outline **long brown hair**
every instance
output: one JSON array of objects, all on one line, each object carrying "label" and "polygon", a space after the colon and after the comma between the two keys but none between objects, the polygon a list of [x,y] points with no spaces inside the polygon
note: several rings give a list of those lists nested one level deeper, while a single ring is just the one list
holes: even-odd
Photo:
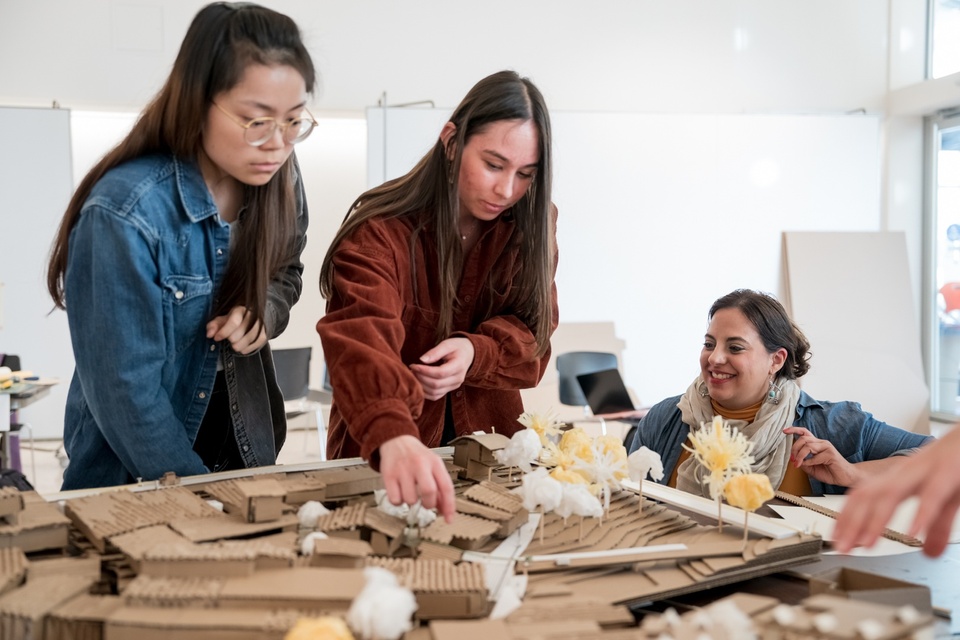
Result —
[{"label": "long brown hair", "polygon": [[[65,309],[68,293],[64,289],[69,237],[95,184],[111,169],[134,158],[155,153],[168,154],[195,161],[201,149],[204,123],[215,96],[236,87],[248,65],[255,64],[290,66],[299,72],[309,93],[313,92],[316,80],[314,67],[296,24],[287,16],[255,4],[217,2],[203,7],[191,23],[165,85],[144,110],[128,135],[89,171],[70,200],[53,245],[47,272],[47,288],[56,306]],[[268,283],[288,258],[295,233],[295,161],[292,156],[266,185],[259,187],[244,186],[245,212],[237,233],[229,264],[220,287],[215,315],[223,314],[234,306],[245,306],[262,324]]]},{"label": "long brown hair", "polygon": [[[432,232],[438,255],[440,304],[437,339],[447,337],[451,331],[463,258],[459,232],[459,173],[463,149],[470,138],[495,122],[507,120],[532,121],[538,131],[539,159],[535,178],[528,191],[510,210],[516,222],[515,242],[520,246],[521,263],[517,282],[508,303],[518,317],[528,325],[536,339],[538,356],[548,349],[551,328],[552,276],[554,257],[551,208],[552,169],[550,120],[543,96],[532,82],[512,71],[501,71],[483,79],[470,90],[450,118],[456,129],[446,147],[440,139],[409,173],[365,192],[351,206],[324,259],[320,279],[320,292],[328,300],[334,293],[334,256],[340,243],[362,224],[373,218],[411,216],[416,220],[410,240],[410,254],[413,261],[419,233]],[[492,269],[486,285],[492,289],[496,275]]]}]

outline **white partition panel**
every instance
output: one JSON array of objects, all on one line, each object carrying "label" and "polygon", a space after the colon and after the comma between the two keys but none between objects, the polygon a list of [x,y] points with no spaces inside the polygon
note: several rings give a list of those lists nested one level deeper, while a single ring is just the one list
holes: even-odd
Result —
[{"label": "white partition panel", "polygon": [[898,427],[924,434],[929,433],[928,391],[922,363],[919,326],[914,307],[907,260],[905,236],[902,232],[832,233],[797,232],[784,234],[785,262],[789,278],[789,310],[812,344],[811,370],[801,381],[803,388],[815,398],[828,401],[849,400],[857,401],[877,418]]},{"label": "white partition panel", "polygon": [[23,368],[45,377],[59,378],[61,382],[45,398],[19,411],[19,422],[31,424],[35,438],[58,438],[62,436],[66,390],[73,372],[73,360],[66,315],[63,311],[51,312],[53,304],[46,292],[45,276],[50,247],[72,190],[70,139],[70,111],[54,109],[0,108],[0,137],[7,152],[0,154],[0,282],[4,282],[3,309],[3,325],[0,329],[0,352],[20,355]]}]

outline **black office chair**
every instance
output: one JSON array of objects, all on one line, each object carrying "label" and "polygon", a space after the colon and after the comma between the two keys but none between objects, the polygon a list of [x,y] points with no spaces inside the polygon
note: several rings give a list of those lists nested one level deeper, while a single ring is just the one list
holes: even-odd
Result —
[{"label": "black office chair", "polygon": [[604,352],[576,351],[556,355],[559,389],[559,399],[562,404],[574,406],[582,406],[585,410],[585,414],[589,415],[588,403],[577,379],[577,375],[618,368],[617,358],[615,354]]},{"label": "black office chair", "polygon": [[[31,477],[36,475],[35,451],[32,424],[28,423],[19,423],[19,411],[11,411],[10,431],[5,434],[0,434],[0,467],[5,475],[0,476],[0,486],[18,486],[22,490],[26,490],[20,484],[9,479],[18,472],[22,477],[21,442],[24,430],[28,433],[31,464]],[[0,354],[0,366],[7,367],[15,372],[22,370],[21,359],[19,355],[7,354]],[[30,484],[25,475],[22,483]]]},{"label": "black office chair", "polygon": [[314,413],[318,434],[321,460],[326,460],[326,429],[322,411],[322,405],[329,402],[329,394],[309,389],[310,365],[312,353],[312,347],[299,347],[301,348],[272,349],[278,384],[283,395],[288,420],[309,413]]},{"label": "black office chair", "polygon": [[[587,401],[580,386],[577,376],[582,374],[618,368],[617,357],[614,353],[586,351],[574,351],[556,355],[556,362],[558,376],[559,398],[562,404],[582,407],[585,416],[590,416],[591,412]],[[602,433],[606,434],[606,423],[601,417],[600,421]]]}]

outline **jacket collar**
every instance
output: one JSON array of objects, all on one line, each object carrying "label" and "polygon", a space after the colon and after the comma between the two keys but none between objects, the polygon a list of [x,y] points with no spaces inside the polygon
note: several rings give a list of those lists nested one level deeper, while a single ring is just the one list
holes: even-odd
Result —
[{"label": "jacket collar", "polygon": [[813,398],[801,389],[796,409],[798,418],[802,418],[805,411],[808,407],[817,407],[821,406],[821,403]]},{"label": "jacket collar", "polygon": [[218,214],[218,210],[206,185],[197,164],[193,161],[174,157],[173,160],[177,186],[181,203],[188,218],[195,223]]}]

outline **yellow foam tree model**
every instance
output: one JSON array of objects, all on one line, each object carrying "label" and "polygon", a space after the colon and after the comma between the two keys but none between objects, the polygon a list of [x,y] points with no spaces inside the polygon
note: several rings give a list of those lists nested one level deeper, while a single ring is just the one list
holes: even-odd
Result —
[{"label": "yellow foam tree model", "polygon": [[300,618],[294,627],[289,630],[284,637],[284,640],[354,640],[354,636],[343,619],[331,616],[326,616],[315,618]]},{"label": "yellow foam tree model", "polygon": [[564,482],[577,482],[567,472],[578,474],[586,482],[590,481],[590,475],[578,468],[578,461],[585,460],[592,463],[593,457],[593,438],[586,433],[582,428],[576,427],[565,432],[557,443],[550,441],[545,445],[541,459],[542,464],[552,469],[552,475],[557,479]]},{"label": "yellow foam tree model", "polygon": [[717,501],[718,513],[718,527],[722,532],[721,501],[723,488],[728,480],[734,476],[749,473],[754,460],[751,454],[754,445],[741,432],[725,422],[721,416],[717,415],[713,419],[712,424],[702,423],[699,430],[690,432],[689,437],[692,446],[682,445],[686,450],[690,451],[696,461],[708,470],[707,481],[711,497]]},{"label": "yellow foam tree model", "polygon": [[744,510],[745,514],[744,525],[744,545],[747,540],[748,529],[747,527],[749,514],[755,511],[767,501],[774,497],[775,493],[768,477],[764,474],[751,473],[732,477],[727,481],[724,487],[724,496],[729,504]]},{"label": "yellow foam tree model", "polygon": [[533,430],[539,435],[542,446],[547,446],[554,438],[560,436],[560,429],[564,423],[551,415],[531,412],[524,412],[518,418],[518,422],[524,426]]}]

